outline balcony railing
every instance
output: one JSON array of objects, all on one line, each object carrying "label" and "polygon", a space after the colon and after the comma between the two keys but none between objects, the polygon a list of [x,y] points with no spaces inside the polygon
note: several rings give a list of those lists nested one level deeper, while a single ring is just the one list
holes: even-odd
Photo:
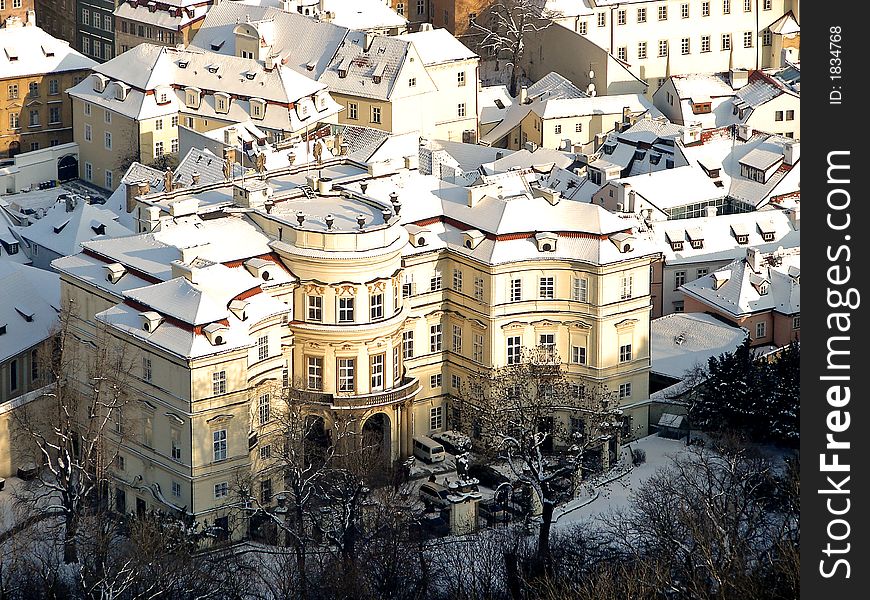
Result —
[{"label": "balcony railing", "polygon": [[411,377],[406,377],[400,386],[385,391],[366,394],[336,394],[305,390],[291,390],[291,397],[331,406],[331,408],[336,409],[368,408],[388,405],[405,401],[413,397],[419,389],[419,379]]}]

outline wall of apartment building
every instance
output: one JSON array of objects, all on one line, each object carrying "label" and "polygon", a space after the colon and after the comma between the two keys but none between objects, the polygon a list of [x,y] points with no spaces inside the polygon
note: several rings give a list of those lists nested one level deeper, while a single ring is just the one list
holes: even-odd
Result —
[{"label": "wall of apartment building", "polygon": [[[73,141],[73,128],[72,107],[69,96],[64,92],[86,76],[88,70],[79,70],[45,74],[37,74],[0,80],[0,96],[5,99],[4,106],[0,111],[0,156],[7,157],[22,152],[27,152]],[[31,85],[35,85],[35,93],[31,93]]]},{"label": "wall of apartment building", "polygon": [[[621,384],[631,383],[631,396],[622,399],[623,404],[648,395],[649,339],[649,259],[636,259],[618,267],[600,267],[573,262],[531,261],[491,267],[449,252],[434,252],[406,257],[405,282],[413,280],[414,292],[410,300],[412,317],[404,329],[414,337],[414,357],[405,360],[409,370],[421,380],[421,390],[415,402],[414,433],[418,435],[449,428],[449,397],[465,394],[468,377],[482,366],[501,366],[507,364],[507,338],[519,336],[524,347],[538,346],[541,334],[553,334],[556,347],[570,379],[591,378],[604,382],[617,393]],[[572,281],[576,276],[588,280],[588,303],[570,300]],[[554,277],[554,299],[540,299],[539,288],[541,276]],[[632,275],[633,296],[627,301],[613,295],[621,294],[622,275]],[[509,294],[512,279],[522,280],[523,300],[511,303]],[[572,363],[572,346],[583,348],[586,354],[586,365]],[[442,350],[432,350],[432,326],[441,327]],[[624,362],[619,361],[619,345],[632,344],[632,360]],[[483,280],[483,300],[475,297],[475,278]],[[440,272],[442,289],[431,290],[431,280]],[[439,407],[443,417],[435,430],[430,426]],[[454,342],[454,327],[458,328],[461,341],[457,352]],[[462,289],[458,291],[454,271],[460,272]],[[479,354],[475,336],[483,336]],[[458,377],[459,389],[454,384],[454,376]]]},{"label": "wall of apartment building", "polygon": [[[477,99],[478,61],[476,59],[429,66],[426,70],[439,90],[428,103],[429,110],[421,110],[417,108],[418,113],[424,113],[425,117],[422,135],[435,139],[462,141],[463,131],[472,130],[477,136]],[[464,115],[460,115],[460,110]]]},{"label": "wall of apartment building", "polygon": [[572,146],[576,144],[583,146],[585,151],[591,150],[597,134],[606,133],[614,130],[616,123],[622,121],[622,112],[617,113],[571,116],[571,117],[543,119],[531,111],[523,120],[521,126],[523,140],[528,139],[545,148],[558,149],[562,148],[564,139],[571,139]]},{"label": "wall of apartment building", "polygon": [[472,15],[483,16],[488,6],[492,4],[492,0],[430,0],[431,12],[430,21],[435,27],[448,29],[454,36],[460,37],[476,33],[469,28]]},{"label": "wall of apartment building", "polygon": [[[796,339],[796,334],[789,330],[788,335],[784,334],[775,335],[774,314],[771,310],[737,317],[726,312],[710,306],[698,300],[687,295],[685,299],[684,308],[685,312],[700,312],[719,316],[736,326],[745,328],[749,333],[750,345],[754,347],[768,345],[783,345],[792,339]],[[758,325],[763,323],[763,335],[759,335]]]},{"label": "wall of apartment building", "polygon": [[0,402],[0,478],[8,478],[17,476],[18,468],[28,465],[38,465],[41,460],[41,455],[37,445],[27,430],[22,427],[21,420],[23,415],[42,414],[50,407],[51,397],[44,397],[41,392],[35,391],[25,396],[20,396],[12,401]]},{"label": "wall of apartment building", "polygon": [[[778,58],[763,45],[762,32],[791,8],[791,0],[772,0],[767,8],[764,0],[749,0],[747,6],[750,10],[744,10],[744,0],[709,0],[709,16],[703,16],[702,4],[708,4],[699,0],[669,0],[636,3],[597,8],[594,16],[564,19],[562,24],[576,32],[585,31],[588,39],[617,57],[624,47],[625,59],[633,73],[650,84],[651,95],[665,78],[674,74],[719,72],[734,68],[754,69],[780,65]],[[731,34],[731,50],[722,49],[722,34]],[[710,36],[710,50],[702,52],[702,36]],[[660,55],[659,41],[667,41],[667,53]],[[743,36],[745,32],[750,32],[751,47],[745,47]],[[639,43],[646,43],[646,58],[641,58]],[[682,41],[689,38],[688,52],[683,54]],[[666,19],[659,19],[659,7],[666,8]],[[688,6],[688,16],[683,18],[682,6]],[[763,60],[765,56],[774,61],[766,66]],[[639,12],[645,10],[645,21],[641,21]],[[619,16],[623,10],[625,17],[622,25]],[[726,5],[731,9],[725,13]]]},{"label": "wall of apartment building", "polygon": [[35,6],[37,17],[37,23],[41,28],[54,37],[64,40],[70,43],[72,47],[76,47],[76,0],[35,0]]},{"label": "wall of apartment building", "polygon": [[[74,126],[74,137],[79,146],[79,177],[103,189],[114,190],[127,168],[133,161],[150,162],[154,157],[140,154],[140,123],[134,119],[77,98],[73,98]],[[106,134],[111,136],[111,146],[108,145]],[[143,137],[148,135],[147,130],[143,128]]]},{"label": "wall of apartment building", "polygon": [[677,264],[665,264],[663,271],[662,310],[661,315],[666,315],[676,312],[681,312],[685,307],[684,301],[687,299],[679,289],[677,275],[682,273],[683,283],[689,283],[705,275],[713,272],[731,263],[733,259],[710,260],[700,255],[695,261]]},{"label": "wall of apartment building", "polygon": [[800,98],[784,93],[754,109],[746,121],[754,130],[800,139]]},{"label": "wall of apartment building", "polygon": [[430,0],[390,0],[391,7],[399,14],[405,17],[412,26],[410,29],[416,31],[421,23],[429,22],[430,4]]},{"label": "wall of apartment building", "polygon": [[115,51],[116,55],[126,51],[142,43],[148,43],[161,46],[174,47],[180,44],[186,47],[197,32],[202,23],[202,18],[180,27],[160,27],[127,19],[116,19],[115,26]]},{"label": "wall of apartment building", "polygon": [[[2,0],[0,3],[0,27],[7,18],[18,18],[23,22],[27,22],[27,12],[35,9],[37,4],[36,0]],[[60,4],[60,0],[56,0],[56,3]]]},{"label": "wall of apartment building", "polygon": [[105,62],[115,56],[114,25],[114,11],[121,0],[76,0],[76,20],[77,36],[75,48],[87,56],[100,62]]},{"label": "wall of apartment building", "polygon": [[[337,124],[348,126],[352,125],[372,128],[389,132],[404,133],[394,129],[394,112],[392,103],[385,100],[378,100],[332,92],[332,98],[344,108],[338,114]],[[395,114],[401,119],[419,118],[416,112],[411,116],[402,117],[400,112],[396,109]],[[379,120],[375,120],[372,109],[379,109]],[[420,110],[418,105],[415,111]],[[354,110],[356,111],[354,119]]]},{"label": "wall of apartment building", "polygon": [[16,155],[14,161],[14,172],[0,176],[0,192],[15,193],[31,189],[41,183],[58,179],[60,161],[69,156],[77,159],[78,153],[78,146],[74,142],[70,142]]}]

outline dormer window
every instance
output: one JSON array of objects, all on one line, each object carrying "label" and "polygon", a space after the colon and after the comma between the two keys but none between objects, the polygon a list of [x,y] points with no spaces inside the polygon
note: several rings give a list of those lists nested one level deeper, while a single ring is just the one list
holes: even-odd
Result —
[{"label": "dormer window", "polygon": [[693,114],[707,114],[711,112],[711,102],[700,102],[698,103],[693,103],[692,106]]},{"label": "dormer window", "polygon": [[216,92],[214,96],[215,98],[215,109],[217,112],[225,114],[228,113],[230,104],[230,95],[223,92]]},{"label": "dormer window", "polygon": [[189,61],[185,60],[179,60],[178,63],[179,68],[184,69],[188,67]]},{"label": "dormer window", "polygon": [[196,88],[185,88],[185,103],[188,108],[192,108],[196,109],[199,108],[201,96],[201,91]]},{"label": "dormer window", "polygon": [[772,232],[764,232],[763,231],[762,236],[763,241],[768,242],[772,242],[774,239],[774,233]]},{"label": "dormer window", "polygon": [[116,100],[121,101],[125,100],[130,90],[130,86],[120,82],[116,82],[115,85],[114,95]]},{"label": "dormer window", "polygon": [[673,251],[682,251],[684,244],[684,236],[681,230],[679,233],[675,232],[666,232],[666,236],[667,240],[671,247]]},{"label": "dormer window", "polygon": [[95,92],[102,93],[105,89],[105,87],[109,79],[102,74],[96,73],[92,76],[93,84],[93,89]]},{"label": "dormer window", "polygon": [[742,234],[744,235],[737,235],[736,238],[737,243],[743,245],[748,244],[748,235]]},{"label": "dormer window", "polygon": [[772,223],[768,222],[769,223],[760,223],[758,226],[761,233],[762,240],[766,242],[770,242],[774,241],[775,235],[774,227]]},{"label": "dormer window", "polygon": [[251,111],[251,117],[257,119],[263,119],[265,114],[266,104],[264,100],[260,99],[256,99],[252,98],[250,101]]}]

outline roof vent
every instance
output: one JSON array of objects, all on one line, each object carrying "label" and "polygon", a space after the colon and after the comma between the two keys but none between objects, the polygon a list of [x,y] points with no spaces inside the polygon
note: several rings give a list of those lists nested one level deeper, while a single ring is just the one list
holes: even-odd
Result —
[{"label": "roof vent", "polygon": [[621,253],[626,253],[630,252],[634,249],[636,238],[628,233],[622,232],[610,236],[610,240],[614,243]]},{"label": "roof vent", "polygon": [[164,320],[160,314],[154,311],[147,311],[140,314],[142,322],[142,329],[148,333],[153,333]]},{"label": "roof vent", "polygon": [[119,263],[110,263],[112,264],[105,265],[104,268],[106,272],[106,280],[113,284],[117,283],[123,276],[127,272],[125,267]]},{"label": "roof vent", "polygon": [[415,247],[422,247],[427,245],[430,234],[431,233],[429,229],[410,224],[405,226],[408,232],[411,245]]},{"label": "roof vent", "polygon": [[249,304],[248,302],[240,299],[235,299],[230,302],[229,307],[230,311],[240,320],[243,321],[247,320],[247,314],[246,310]]},{"label": "roof vent", "polygon": [[227,326],[220,323],[212,323],[202,328],[203,332],[209,341],[213,346],[218,346],[226,343],[226,335],[229,330]]},{"label": "roof vent", "polygon": [[273,262],[258,258],[252,258],[245,261],[244,265],[253,276],[261,278],[264,281],[269,281],[273,279],[275,265]]},{"label": "roof vent", "polygon": [[551,232],[540,232],[535,235],[535,238],[539,252],[555,252],[558,235]]},{"label": "roof vent", "polygon": [[463,244],[465,248],[472,250],[476,249],[479,244],[485,239],[485,235],[477,229],[471,229],[463,232]]}]

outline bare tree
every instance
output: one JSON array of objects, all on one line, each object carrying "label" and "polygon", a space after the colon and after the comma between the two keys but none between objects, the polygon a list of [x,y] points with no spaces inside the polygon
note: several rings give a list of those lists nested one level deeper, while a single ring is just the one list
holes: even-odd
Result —
[{"label": "bare tree", "polygon": [[602,385],[588,382],[571,383],[562,369],[559,357],[551,348],[541,346],[534,348],[524,348],[517,363],[476,374],[472,377],[459,403],[461,427],[474,438],[476,448],[491,457],[505,460],[515,480],[527,485],[542,505],[536,558],[539,567],[550,568],[550,533],[555,507],[565,482],[576,490],[589,456],[595,454],[602,457],[600,466],[607,467],[611,443],[617,449],[623,419],[614,394]]},{"label": "bare tree", "polygon": [[97,510],[107,497],[109,483],[121,437],[118,431],[122,410],[128,401],[127,392],[132,366],[124,346],[110,336],[104,327],[98,327],[94,340],[79,335],[70,312],[65,310],[61,315],[59,327],[40,362],[48,367],[42,371],[47,384],[40,399],[22,407],[15,415],[22,443],[34,444],[40,463],[36,481],[21,488],[16,500],[20,505],[28,506],[44,515],[57,515],[63,520],[64,563],[78,563],[77,534],[81,519],[90,511]]},{"label": "bare tree", "polygon": [[522,71],[521,62],[526,51],[526,46],[530,36],[552,25],[551,18],[557,14],[546,8],[547,0],[495,0],[479,17],[471,21],[469,31],[479,36],[480,40],[478,44],[481,50],[486,50],[499,61],[504,59],[504,64],[512,69],[509,91],[515,97],[519,90],[519,83]]}]

